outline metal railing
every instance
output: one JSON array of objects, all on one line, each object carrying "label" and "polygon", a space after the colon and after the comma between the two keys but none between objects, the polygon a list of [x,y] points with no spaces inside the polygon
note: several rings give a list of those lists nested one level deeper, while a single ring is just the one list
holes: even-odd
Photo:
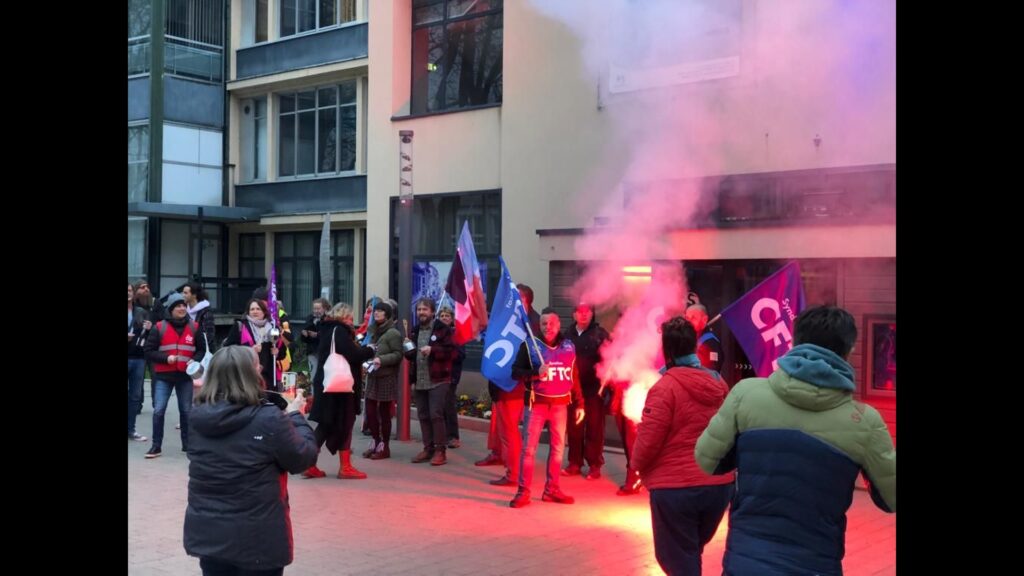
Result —
[{"label": "metal railing", "polygon": [[221,82],[223,78],[223,47],[171,36],[165,36],[165,71],[172,74],[214,82]]}]

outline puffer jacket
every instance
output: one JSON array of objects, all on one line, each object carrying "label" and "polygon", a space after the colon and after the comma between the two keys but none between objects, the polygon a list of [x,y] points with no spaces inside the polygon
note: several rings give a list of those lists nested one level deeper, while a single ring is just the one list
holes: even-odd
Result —
[{"label": "puffer jacket", "polygon": [[199,404],[191,409],[190,419],[188,503],[184,523],[184,548],[190,556],[213,559],[249,570],[267,570],[288,565],[293,561],[293,543],[287,486],[287,473],[299,473],[316,463],[318,450],[313,431],[300,413],[287,414],[271,404],[252,406],[221,402],[213,404]]},{"label": "puffer jacket", "polygon": [[790,350],[779,362],[779,368],[767,378],[746,379],[738,382],[697,442],[695,456],[703,471],[719,473],[736,467],[738,471],[737,491],[730,512],[730,527],[723,567],[729,574],[842,574],[847,510],[851,504],[857,476],[863,471],[870,485],[872,499],[882,510],[895,512],[896,453],[888,429],[875,408],[853,400],[854,370],[846,361],[828,349],[805,343]]},{"label": "puffer jacket", "polygon": [[388,320],[382,325],[376,325],[370,328],[373,334],[371,341],[377,346],[376,354],[381,360],[381,367],[374,373],[378,376],[388,376],[398,372],[403,355],[403,337],[393,320]]},{"label": "puffer jacket", "polygon": [[675,367],[670,369],[648,392],[631,457],[630,464],[640,475],[647,489],[695,487],[729,484],[735,479],[732,473],[716,476],[710,475],[701,470],[694,458],[694,448],[697,440],[728,394],[728,386],[710,371],[692,367]]}]

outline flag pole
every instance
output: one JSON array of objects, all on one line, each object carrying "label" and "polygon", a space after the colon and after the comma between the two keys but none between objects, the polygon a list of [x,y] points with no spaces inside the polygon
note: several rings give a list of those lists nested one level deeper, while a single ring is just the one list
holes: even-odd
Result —
[{"label": "flag pole", "polygon": [[[536,342],[536,338],[532,331],[532,327],[530,325],[529,318],[520,300],[517,304],[523,310],[524,322],[530,337],[531,342],[532,342],[537,353],[537,354],[543,364],[543,357],[539,348]],[[532,365],[532,359],[531,361],[531,367]]]}]

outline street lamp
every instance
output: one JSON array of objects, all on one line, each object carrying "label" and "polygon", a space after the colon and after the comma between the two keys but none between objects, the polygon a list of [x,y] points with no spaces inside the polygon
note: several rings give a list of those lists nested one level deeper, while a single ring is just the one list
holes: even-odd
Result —
[{"label": "street lamp", "polygon": [[[399,130],[399,202],[397,208],[397,233],[399,237],[399,266],[398,270],[399,290],[399,309],[396,313],[396,318],[406,318],[409,313],[412,296],[411,283],[412,279],[413,197],[413,175],[412,150],[413,130]],[[410,391],[408,376],[409,362],[401,361],[398,410],[398,441],[410,441]]]}]

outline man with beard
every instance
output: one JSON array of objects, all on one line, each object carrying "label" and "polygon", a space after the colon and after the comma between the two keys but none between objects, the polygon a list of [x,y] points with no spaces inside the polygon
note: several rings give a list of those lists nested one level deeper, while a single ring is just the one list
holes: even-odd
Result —
[{"label": "man with beard", "polygon": [[409,374],[409,383],[413,386],[418,417],[420,424],[424,449],[412,459],[413,464],[429,461],[434,466],[446,464],[447,439],[444,412],[445,400],[452,381],[452,364],[457,352],[453,340],[453,330],[435,317],[436,305],[433,299],[425,297],[418,300],[416,306],[417,324],[411,327],[408,338],[416,346],[404,354],[405,358],[413,362]]},{"label": "man with beard", "polygon": [[[524,417],[526,441],[521,454],[517,494],[510,503],[511,508],[520,508],[529,505],[535,455],[543,427],[546,422],[549,428],[549,450],[545,488],[542,501],[570,504],[575,500],[561,491],[559,482],[569,403],[574,402],[578,407],[576,419],[577,425],[585,419],[585,413],[577,371],[575,346],[560,333],[560,318],[551,307],[543,309],[540,318],[542,341],[538,344],[536,340],[525,342],[521,345],[512,369],[512,377],[526,379],[528,395]],[[531,355],[539,348],[540,358],[536,359]],[[536,347],[532,351],[527,346]]]}]

